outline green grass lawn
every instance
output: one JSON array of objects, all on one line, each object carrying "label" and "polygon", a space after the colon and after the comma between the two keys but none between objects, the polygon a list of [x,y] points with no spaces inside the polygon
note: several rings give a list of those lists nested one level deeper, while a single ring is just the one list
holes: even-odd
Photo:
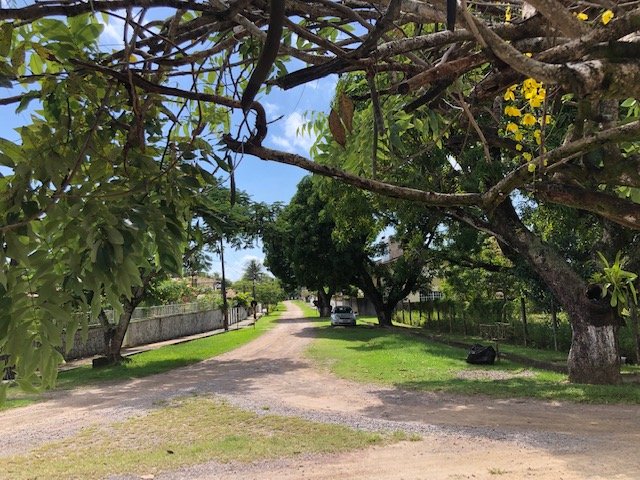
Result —
[{"label": "green grass lawn", "polygon": [[306,453],[323,453],[340,452],[400,441],[416,439],[400,433],[378,433],[353,430],[339,425],[317,423],[297,418],[258,414],[236,408],[222,402],[203,397],[196,397],[173,402],[145,416],[134,418],[105,427],[92,427],[64,440],[44,445],[27,454],[0,458],[0,470],[13,480],[32,479],[81,479],[104,478],[108,475],[121,475],[152,476],[162,471],[210,461],[227,462],[246,462],[300,455]]},{"label": "green grass lawn", "polygon": [[[507,342],[500,342],[500,351],[506,353],[512,353],[518,355],[525,356],[531,359],[552,363],[566,363],[567,357],[567,353],[532,348],[511,344]],[[494,343],[479,336],[456,334],[452,334],[437,332],[426,330],[420,327],[415,327],[402,324],[395,324],[401,328],[406,328],[422,334],[446,341],[452,341],[470,344],[478,343],[483,344],[487,344]]]},{"label": "green grass lawn", "polygon": [[310,317],[315,318],[319,317],[319,315],[318,310],[314,307],[309,305],[308,303],[301,300],[296,300],[292,302],[297,306],[303,310],[303,313],[304,317],[308,318]]},{"label": "green grass lawn", "polygon": [[[504,360],[492,366],[469,365],[465,361],[467,350],[437,343],[398,329],[392,330],[376,328],[360,324],[357,328],[331,328],[326,321],[317,326],[317,339],[307,352],[309,356],[341,377],[362,382],[370,382],[396,386],[400,388],[430,391],[439,391],[466,395],[481,394],[498,397],[527,397],[551,400],[564,400],[591,403],[640,403],[640,385],[607,386],[579,385],[568,383],[566,375],[529,368]],[[376,320],[363,318],[359,322]]]},{"label": "green grass lawn", "polygon": [[[95,369],[88,365],[60,373],[58,377],[56,389],[69,389],[93,383],[138,378],[160,373],[180,367],[199,362],[234,349],[253,340],[271,328],[279,316],[284,307],[280,304],[275,311],[259,319],[255,327],[234,330],[232,326],[229,332],[144,352],[129,357],[130,361],[120,365]],[[25,394],[16,388],[10,388],[6,403],[0,406],[0,410],[22,406],[38,401],[40,396],[31,394]]]}]

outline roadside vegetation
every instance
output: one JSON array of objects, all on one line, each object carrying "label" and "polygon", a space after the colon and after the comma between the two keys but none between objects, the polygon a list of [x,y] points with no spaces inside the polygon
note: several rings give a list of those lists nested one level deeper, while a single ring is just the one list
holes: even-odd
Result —
[{"label": "roadside vegetation", "polygon": [[[326,320],[317,327],[317,339],[308,350],[308,356],[341,377],[360,382],[371,382],[408,389],[470,395],[480,394],[502,398],[521,397],[591,403],[640,403],[640,388],[636,385],[623,385],[617,386],[570,384],[566,375],[527,367],[503,359],[492,366],[469,365],[465,361],[467,349],[445,345],[414,334],[409,330],[375,328],[361,324],[355,328],[331,328]],[[375,322],[375,318],[361,318],[358,322],[367,321]],[[518,353],[526,355],[522,350],[518,348]]]},{"label": "roadside vegetation", "polygon": [[161,471],[210,461],[227,462],[247,462],[293,456],[308,453],[322,453],[341,452],[408,439],[406,435],[399,433],[380,433],[357,431],[342,426],[312,422],[292,417],[262,415],[239,409],[213,399],[196,397],[173,402],[143,417],[130,419],[105,428],[95,427],[87,429],[63,441],[47,444],[27,454],[0,458],[0,470],[14,480],[39,478],[56,479],[81,478],[102,478],[108,475],[154,475]]},{"label": "roadside vegetation", "polygon": [[[117,365],[94,369],[90,364],[59,373],[56,389],[70,389],[85,385],[101,382],[124,380],[143,377],[161,373],[208,359],[237,348],[255,339],[273,327],[275,322],[284,308],[280,303],[270,314],[260,318],[255,326],[236,330],[232,326],[229,332],[187,342],[166,346],[153,350],[146,351],[129,357],[127,361]],[[36,393],[24,393],[15,388],[10,388],[6,403],[0,406],[0,410],[23,406],[38,401],[41,397]]]}]

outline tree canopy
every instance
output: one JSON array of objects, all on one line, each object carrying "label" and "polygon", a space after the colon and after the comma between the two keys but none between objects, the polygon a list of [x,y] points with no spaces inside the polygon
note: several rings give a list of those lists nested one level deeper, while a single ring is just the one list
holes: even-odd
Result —
[{"label": "tree canopy", "polygon": [[[525,259],[570,314],[575,335],[569,362],[572,381],[618,382],[619,360],[615,343],[616,317],[585,295],[586,279],[525,223],[514,201],[523,196],[539,204],[551,203],[590,213],[631,233],[633,243],[640,228],[640,184],[639,121],[640,66],[637,39],[640,11],[636,3],[543,0],[487,2],[463,1],[458,4],[456,25],[445,1],[243,1],[137,0],[53,1],[0,10],[0,86],[7,88],[0,104],[17,111],[32,110],[31,123],[19,129],[20,141],[0,140],[2,234],[0,346],[10,352],[26,352],[35,341],[49,354],[61,329],[52,318],[67,318],[73,304],[86,303],[97,313],[100,299],[89,301],[82,291],[101,292],[93,298],[116,300],[140,280],[136,270],[148,257],[141,238],[153,237],[153,253],[166,268],[180,268],[174,245],[184,240],[184,199],[196,198],[215,172],[232,172],[241,154],[298,166],[386,196],[420,203],[496,237],[500,245]],[[355,76],[337,94],[331,114],[310,125],[322,134],[315,160],[263,146],[271,119],[255,97],[259,87],[288,89],[333,74]],[[26,358],[16,354],[26,379],[37,370],[51,372],[53,354]],[[106,45],[98,41],[107,21],[122,24],[122,46]],[[335,165],[332,153],[346,153],[348,162]],[[246,114],[232,130],[233,112]]]}]

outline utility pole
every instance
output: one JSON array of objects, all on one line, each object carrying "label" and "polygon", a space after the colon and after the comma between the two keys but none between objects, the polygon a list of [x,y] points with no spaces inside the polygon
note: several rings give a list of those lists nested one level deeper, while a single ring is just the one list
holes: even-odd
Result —
[{"label": "utility pole", "polygon": [[221,260],[222,280],[221,287],[223,303],[223,326],[225,331],[228,331],[229,327],[228,308],[226,289],[225,264],[224,266],[224,252],[223,239],[221,236],[220,243],[220,256]]},{"label": "utility pole", "polygon": [[255,287],[257,271],[254,271],[252,277],[252,285],[253,303],[253,316],[255,321],[257,319],[257,311],[256,313],[257,307],[256,292]]}]

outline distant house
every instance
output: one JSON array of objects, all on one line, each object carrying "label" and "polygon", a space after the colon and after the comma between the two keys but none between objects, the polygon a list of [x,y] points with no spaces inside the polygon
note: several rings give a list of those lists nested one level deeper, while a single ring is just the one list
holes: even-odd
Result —
[{"label": "distant house", "polygon": [[[412,302],[424,302],[438,300],[444,298],[444,294],[441,290],[441,286],[442,280],[438,278],[433,278],[430,282],[428,286],[417,286],[416,290],[408,295],[405,300]],[[389,263],[394,261],[403,255],[403,251],[401,245],[390,235],[386,240],[387,245],[386,254],[378,261],[381,263]]]}]

